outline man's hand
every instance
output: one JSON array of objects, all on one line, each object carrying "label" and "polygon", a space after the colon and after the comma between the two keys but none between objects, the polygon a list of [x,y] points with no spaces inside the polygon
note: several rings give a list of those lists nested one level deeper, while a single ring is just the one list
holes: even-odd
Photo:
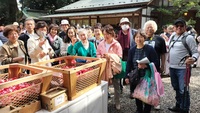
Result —
[{"label": "man's hand", "polygon": [[192,57],[188,57],[185,62],[187,64],[194,64],[195,60],[196,59]]}]

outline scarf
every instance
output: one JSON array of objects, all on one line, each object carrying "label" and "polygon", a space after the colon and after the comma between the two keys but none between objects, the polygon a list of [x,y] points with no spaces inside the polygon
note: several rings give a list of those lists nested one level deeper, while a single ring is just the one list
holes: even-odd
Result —
[{"label": "scarf", "polygon": [[128,32],[130,32],[128,29],[127,37],[123,37],[125,36],[121,33],[123,33],[122,30],[119,31],[118,40],[121,45],[123,51],[125,48],[130,48],[130,33]]}]

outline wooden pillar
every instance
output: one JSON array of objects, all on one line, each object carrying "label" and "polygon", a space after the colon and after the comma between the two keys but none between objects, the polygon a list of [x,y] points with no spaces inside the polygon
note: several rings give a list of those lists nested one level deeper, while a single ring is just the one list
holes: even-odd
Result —
[{"label": "wooden pillar", "polygon": [[91,16],[89,16],[89,26],[91,26]]},{"label": "wooden pillar", "polygon": [[10,65],[9,68],[8,72],[9,70],[9,78],[11,78],[15,77],[19,78],[19,74],[21,71],[21,67],[17,65]]},{"label": "wooden pillar", "polygon": [[133,12],[131,18],[132,28],[135,28],[134,23],[134,14]]},{"label": "wooden pillar", "polygon": [[100,20],[99,16],[97,16],[97,23],[101,23]]}]

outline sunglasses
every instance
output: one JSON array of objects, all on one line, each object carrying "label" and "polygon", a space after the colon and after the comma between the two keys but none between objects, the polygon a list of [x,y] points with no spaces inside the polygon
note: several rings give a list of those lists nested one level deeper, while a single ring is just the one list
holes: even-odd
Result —
[{"label": "sunglasses", "polygon": [[184,27],[184,25],[176,25],[177,29],[179,27]]}]

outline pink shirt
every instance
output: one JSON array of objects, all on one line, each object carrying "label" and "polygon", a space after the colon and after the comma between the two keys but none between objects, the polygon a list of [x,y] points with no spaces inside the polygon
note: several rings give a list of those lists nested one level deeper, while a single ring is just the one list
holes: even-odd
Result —
[{"label": "pink shirt", "polygon": [[97,47],[97,57],[99,58],[103,56],[103,54],[108,53],[110,53],[117,54],[121,59],[122,57],[122,48],[119,42],[114,39],[113,39],[112,43],[111,43],[109,48],[107,53],[106,51],[106,44],[105,40],[101,41]]}]

